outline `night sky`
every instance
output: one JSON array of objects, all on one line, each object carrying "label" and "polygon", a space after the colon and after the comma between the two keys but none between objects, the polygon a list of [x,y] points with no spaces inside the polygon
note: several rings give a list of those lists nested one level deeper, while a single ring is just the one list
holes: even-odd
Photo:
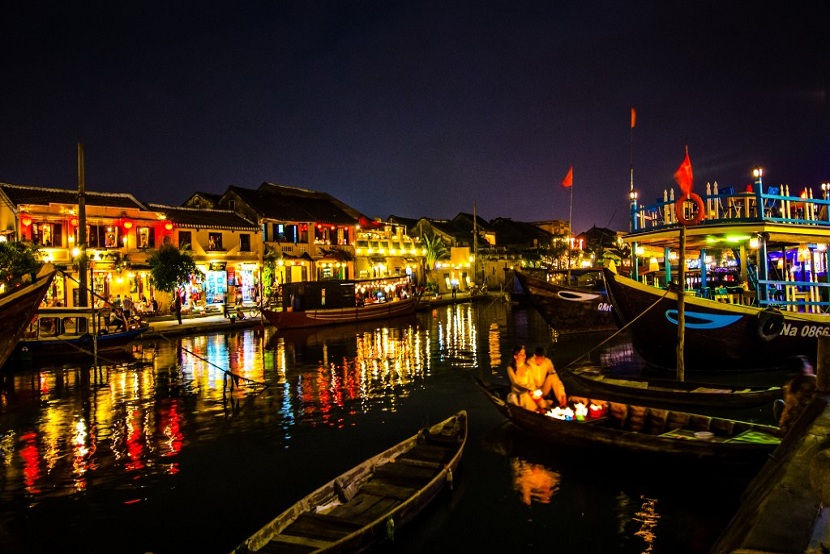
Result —
[{"label": "night sky", "polygon": [[[98,2],[9,0],[0,9],[0,182],[67,188],[77,187],[77,142],[84,142],[87,190],[132,193],[141,200],[179,205],[195,191],[222,193],[231,185],[255,189],[264,181],[327,192],[371,217],[453,218],[459,211],[526,221],[569,217],[570,196],[560,183],[573,164],[573,225],[578,233],[594,225],[627,231],[628,192],[632,160],[635,186],[648,204],[668,188],[688,146],[698,193],[708,181],[743,189],[758,164],[765,169],[765,185],[788,183],[794,191],[830,180],[830,117],[827,98],[830,75],[830,28],[820,2],[663,1],[372,1]],[[637,126],[630,128],[630,108],[637,109]]]}]

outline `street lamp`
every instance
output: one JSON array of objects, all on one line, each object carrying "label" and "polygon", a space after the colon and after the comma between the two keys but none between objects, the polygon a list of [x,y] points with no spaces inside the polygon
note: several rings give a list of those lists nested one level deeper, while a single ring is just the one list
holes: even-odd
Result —
[{"label": "street lamp", "polygon": [[759,187],[759,191],[762,184],[763,169],[760,167],[755,167],[753,170],[753,175],[756,179],[756,183]]},{"label": "street lamp", "polygon": [[826,200],[828,199],[828,195],[830,192],[830,183],[825,182],[820,185],[823,195],[823,199]]}]

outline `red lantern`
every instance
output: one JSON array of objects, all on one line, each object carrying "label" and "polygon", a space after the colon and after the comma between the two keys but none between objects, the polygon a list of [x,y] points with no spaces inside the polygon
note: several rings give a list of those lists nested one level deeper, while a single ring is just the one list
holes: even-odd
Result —
[{"label": "red lantern", "polygon": [[32,221],[31,217],[25,215],[21,217],[21,222],[23,225],[27,227],[31,225]]},{"label": "red lantern", "polygon": [[79,222],[78,218],[73,217],[72,219],[71,217],[70,223],[73,227],[77,227]]},{"label": "red lantern", "polygon": [[165,221],[164,227],[167,231],[171,231],[173,228],[173,223],[169,221],[167,221],[166,223]]},{"label": "red lantern", "polygon": [[123,224],[124,229],[128,230],[132,228],[133,226],[133,222],[130,220],[125,220],[124,219]]}]

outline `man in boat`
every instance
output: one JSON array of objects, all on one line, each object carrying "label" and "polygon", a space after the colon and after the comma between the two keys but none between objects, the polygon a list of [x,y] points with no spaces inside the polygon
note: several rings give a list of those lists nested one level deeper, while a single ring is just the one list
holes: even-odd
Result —
[{"label": "man in boat", "polygon": [[558,404],[561,408],[567,406],[567,396],[564,385],[558,376],[554,367],[552,360],[546,356],[545,348],[539,346],[534,350],[534,355],[527,360],[534,380],[535,386],[541,390],[544,398],[551,398],[554,404]]},{"label": "man in boat", "polygon": [[805,356],[796,356],[790,359],[790,366],[788,370],[788,378],[783,387],[783,398],[776,401],[774,411],[779,420],[780,436],[786,435],[804,411],[815,393],[817,388],[817,379],[812,364]]}]

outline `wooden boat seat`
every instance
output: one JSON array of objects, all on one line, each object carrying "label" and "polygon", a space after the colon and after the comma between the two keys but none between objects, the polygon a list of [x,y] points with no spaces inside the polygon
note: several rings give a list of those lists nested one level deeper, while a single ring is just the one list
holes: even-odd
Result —
[{"label": "wooden boat seat", "polygon": [[434,468],[426,467],[421,467],[409,464],[390,463],[376,469],[373,475],[372,482],[379,479],[385,482],[401,485],[417,487],[429,481],[435,476],[436,472]]},{"label": "wooden boat seat", "polygon": [[375,480],[373,479],[362,488],[362,492],[377,496],[380,496],[402,502],[411,498],[413,494],[419,487],[415,486],[408,486],[387,482],[383,480]]},{"label": "wooden boat seat", "polygon": [[[304,513],[299,516],[278,535],[272,541],[307,544],[309,539],[324,545],[339,539],[362,527],[360,523],[339,517],[326,514],[310,513]],[[299,540],[292,537],[299,537]]]}]

